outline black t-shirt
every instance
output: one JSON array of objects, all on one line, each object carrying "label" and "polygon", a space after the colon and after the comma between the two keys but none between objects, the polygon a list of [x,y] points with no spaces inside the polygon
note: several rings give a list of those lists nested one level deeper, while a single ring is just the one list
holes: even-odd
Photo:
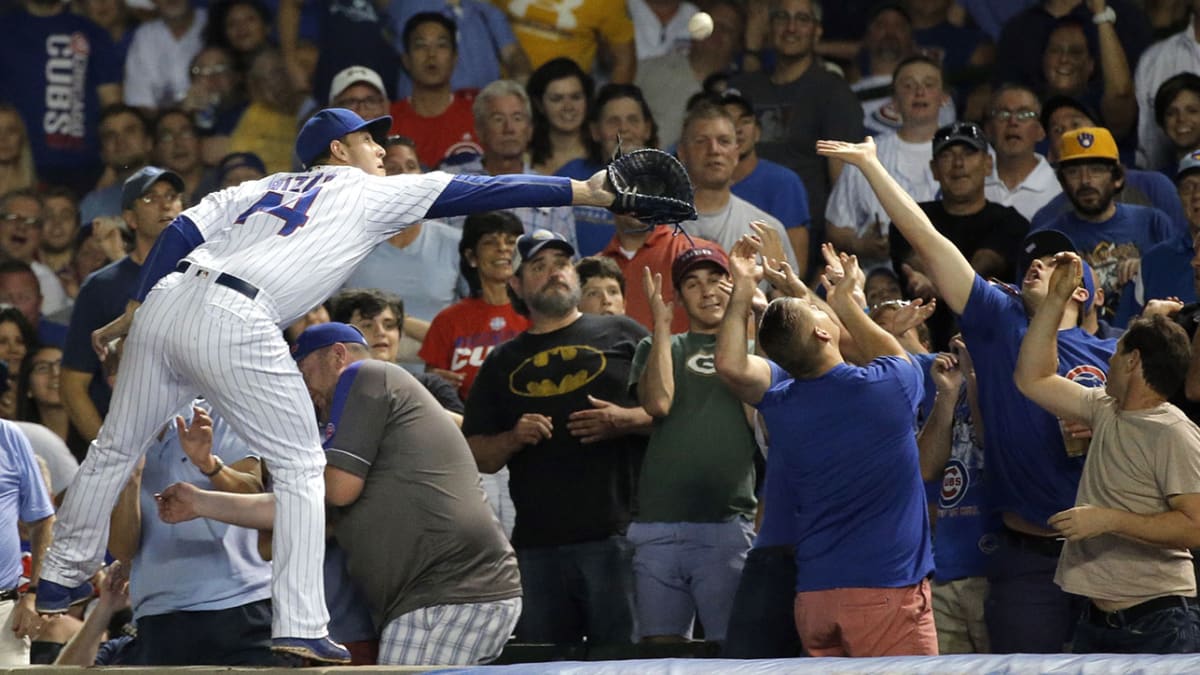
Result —
[{"label": "black t-shirt", "polygon": [[[980,212],[965,216],[948,214],[941,201],[919,203],[938,232],[950,239],[969,261],[979,250],[988,249],[1001,254],[1005,259],[1001,269],[1005,271],[996,277],[1002,281],[1014,282],[1021,244],[1029,229],[1029,222],[1015,210],[989,201]],[[947,349],[949,340],[957,330],[954,316],[945,303],[941,303],[927,322],[935,351]],[[893,224],[889,232],[889,241],[894,270],[906,286],[906,279],[901,266],[912,254],[912,248]]]},{"label": "black t-shirt", "polygon": [[632,435],[585,445],[567,431],[569,414],[592,407],[588,395],[623,406],[636,406],[627,385],[636,345],[649,334],[642,326],[624,316],[583,315],[567,327],[545,334],[524,333],[494,348],[480,369],[467,401],[463,432],[466,436],[499,434],[510,430],[524,413],[538,413],[552,418],[553,437],[520,450],[508,460],[510,493],[517,513],[512,541],[516,548],[559,545],[598,540],[625,531],[632,516],[636,474],[645,448],[645,437]]}]

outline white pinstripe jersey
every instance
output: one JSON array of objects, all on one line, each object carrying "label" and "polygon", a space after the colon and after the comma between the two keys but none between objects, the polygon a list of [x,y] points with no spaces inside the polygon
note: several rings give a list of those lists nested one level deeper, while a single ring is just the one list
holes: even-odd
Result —
[{"label": "white pinstripe jersey", "polygon": [[323,166],[304,173],[280,173],[214,193],[182,214],[194,223],[205,241],[183,258],[197,265],[233,275],[257,287],[279,314],[280,326],[287,326],[335,292],[374,247],[423,217],[454,176],[438,172],[416,175],[372,176],[355,167]]}]

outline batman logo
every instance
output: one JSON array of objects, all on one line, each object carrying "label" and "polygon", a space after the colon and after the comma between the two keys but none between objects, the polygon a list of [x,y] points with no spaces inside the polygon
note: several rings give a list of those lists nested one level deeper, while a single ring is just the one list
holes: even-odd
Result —
[{"label": "batman logo", "polygon": [[567,394],[581,388],[603,373],[606,367],[606,357],[602,351],[586,345],[570,345],[556,347],[540,352],[525,360],[512,371],[509,379],[510,391],[516,395],[535,398],[543,398]]}]

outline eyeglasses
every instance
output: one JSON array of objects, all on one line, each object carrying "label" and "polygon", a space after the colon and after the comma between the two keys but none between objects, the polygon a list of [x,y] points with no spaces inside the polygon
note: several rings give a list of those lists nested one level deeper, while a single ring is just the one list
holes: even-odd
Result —
[{"label": "eyeglasses", "polygon": [[149,205],[156,203],[163,205],[169,205],[181,200],[182,197],[180,193],[173,191],[159,193],[149,192],[143,195],[138,199],[142,204]]},{"label": "eyeglasses", "polygon": [[224,74],[230,70],[230,66],[225,64],[218,64],[209,66],[195,66],[190,69],[190,72],[193,77],[204,77]]},{"label": "eyeglasses", "polygon": [[894,299],[878,302],[869,309],[872,313],[878,310],[889,309],[899,309],[909,305],[911,301],[900,299]]},{"label": "eyeglasses", "polygon": [[7,213],[0,216],[0,220],[5,225],[22,225],[38,229],[42,228],[43,222],[42,218],[31,216],[21,216],[11,213]]},{"label": "eyeglasses", "polygon": [[1007,122],[1014,119],[1019,122],[1027,122],[1038,118],[1039,113],[1035,111],[1027,109],[1023,109],[1016,111],[1012,111],[1004,109],[993,109],[990,113],[991,118],[1003,122]]},{"label": "eyeglasses", "polygon": [[798,25],[804,26],[816,23],[816,18],[813,14],[805,12],[788,13],[786,10],[777,10],[770,13],[769,18],[771,22],[779,24],[789,24],[794,21]]},{"label": "eyeglasses", "polygon": [[384,103],[383,97],[378,95],[358,98],[345,98],[334,101],[334,106],[350,109],[360,106],[378,106]]},{"label": "eyeglasses", "polygon": [[32,373],[40,375],[55,374],[61,373],[62,367],[62,360],[57,360],[55,361],[49,361],[35,362],[32,367]]}]

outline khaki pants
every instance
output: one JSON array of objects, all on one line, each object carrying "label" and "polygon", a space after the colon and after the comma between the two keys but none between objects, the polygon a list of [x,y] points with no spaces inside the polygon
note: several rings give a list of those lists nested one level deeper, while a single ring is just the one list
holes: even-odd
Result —
[{"label": "khaki pants", "polygon": [[956,654],[989,653],[989,638],[984,616],[984,605],[988,592],[988,582],[985,576],[963,578],[947,582],[934,582],[932,589],[933,606],[936,622],[939,650],[941,654]]}]

